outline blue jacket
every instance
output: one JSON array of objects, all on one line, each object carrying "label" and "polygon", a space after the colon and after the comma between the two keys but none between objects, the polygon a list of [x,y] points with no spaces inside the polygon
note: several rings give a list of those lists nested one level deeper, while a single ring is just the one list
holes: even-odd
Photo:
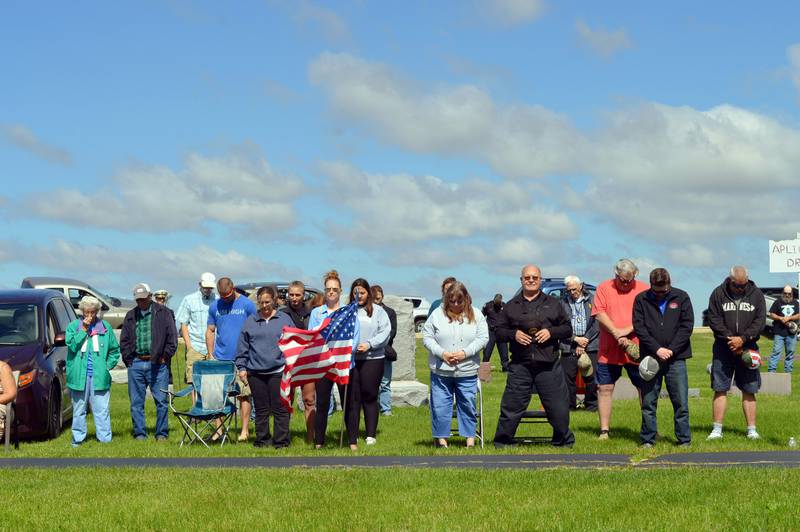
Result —
[{"label": "blue jacket", "polygon": [[[599,322],[592,315],[592,308],[594,299],[594,295],[585,291],[583,300],[584,314],[587,318],[586,331],[583,336],[589,340],[589,344],[586,348],[587,352],[597,352],[599,341]],[[574,334],[573,336],[560,342],[560,347],[563,354],[574,353],[577,346],[574,341]],[[572,317],[571,297],[566,290],[562,298],[562,305],[565,309],[567,315],[571,323]]]},{"label": "blue jacket", "polygon": [[268,320],[262,317],[259,313],[249,316],[242,327],[237,346],[235,361],[237,369],[258,373],[271,373],[279,371],[284,366],[285,362],[283,354],[279,348],[278,343],[284,327],[296,327],[293,321],[286,312],[278,311],[275,315]]}]

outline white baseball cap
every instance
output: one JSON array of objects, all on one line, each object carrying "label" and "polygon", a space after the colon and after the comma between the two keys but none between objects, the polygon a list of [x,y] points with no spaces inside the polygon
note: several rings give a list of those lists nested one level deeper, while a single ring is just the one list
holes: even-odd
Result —
[{"label": "white baseball cap", "polygon": [[145,283],[140,283],[135,285],[133,289],[133,295],[135,299],[145,299],[151,295],[151,291],[149,286]]},{"label": "white baseball cap", "polygon": [[216,279],[215,275],[209,272],[203,272],[200,277],[200,286],[204,288],[215,288],[216,284]]}]

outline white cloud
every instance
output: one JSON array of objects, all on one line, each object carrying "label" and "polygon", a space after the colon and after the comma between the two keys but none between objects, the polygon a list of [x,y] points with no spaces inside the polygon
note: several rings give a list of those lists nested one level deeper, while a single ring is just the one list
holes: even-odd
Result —
[{"label": "white cloud", "polygon": [[29,244],[12,239],[0,240],[0,263],[16,262],[62,275],[86,281],[96,278],[105,278],[107,283],[113,283],[118,286],[133,286],[136,282],[145,281],[153,286],[182,287],[189,289],[195,286],[200,272],[212,271],[218,276],[226,275],[237,281],[253,280],[269,278],[295,278],[298,272],[291,273],[283,266],[257,257],[247,256],[233,249],[225,251],[202,245],[187,249],[151,249],[137,250],[124,247],[112,248],[104,245],[86,244],[58,238],[44,244]]},{"label": "white cloud", "polygon": [[505,26],[514,26],[528,23],[540,17],[544,12],[546,5],[544,0],[476,0],[482,14],[488,15],[493,20]]},{"label": "white cloud", "polygon": [[[292,227],[296,223],[293,202],[304,192],[304,186],[301,178],[276,172],[253,146],[244,146],[221,157],[207,157],[193,152],[185,158],[185,168],[177,172],[165,166],[128,167],[114,175],[109,184],[94,192],[65,188],[44,196],[38,193],[31,194],[24,202],[29,210],[41,216],[81,226],[85,225],[129,231],[206,231],[208,222],[227,224],[233,229],[257,230],[263,233],[275,232]],[[53,202],[51,197],[58,197],[59,201]]]},{"label": "white cloud", "polygon": [[708,247],[694,243],[684,247],[674,248],[668,252],[669,259],[676,265],[681,266],[707,268],[715,265],[714,254]]},{"label": "white cloud", "polygon": [[52,163],[67,166],[71,165],[73,161],[71,154],[66,150],[46,143],[37,138],[35,134],[26,126],[19,124],[7,124],[0,126],[0,130],[7,141],[21,149],[29,152],[43,160]]},{"label": "white cloud", "polygon": [[478,156],[499,172],[512,177],[535,176],[566,172],[572,169],[576,152],[582,149],[583,139],[566,117],[540,106],[518,105],[497,107],[486,92],[472,85],[434,88],[427,92],[382,64],[368,62],[348,54],[323,53],[310,65],[309,76],[312,82],[322,87],[329,95],[334,112],[343,119],[361,126],[387,141],[417,152],[470,157]]},{"label": "white cloud", "polygon": [[604,124],[590,131],[581,131],[567,118],[541,106],[521,104],[496,105],[488,93],[470,85],[421,87],[382,64],[371,63],[347,54],[323,54],[309,66],[310,79],[328,93],[332,110],[343,124],[354,124],[386,141],[411,151],[474,160],[488,164],[499,174],[509,177],[584,176],[588,184],[566,198],[564,206],[586,212],[631,234],[661,243],[669,248],[693,242],[718,250],[719,238],[762,237],[779,233],[787,218],[772,214],[793,212],[800,198],[800,132],[769,117],[730,105],[720,105],[707,110],[648,103],[607,112]]},{"label": "white cloud", "polygon": [[529,187],[522,183],[469,180],[462,183],[449,183],[433,176],[417,176],[406,174],[383,175],[366,173],[345,163],[331,162],[321,164],[321,170],[328,178],[327,196],[347,207],[352,219],[338,226],[337,234],[361,243],[377,245],[424,240],[468,238],[477,235],[516,228],[530,230],[538,239],[563,240],[574,238],[576,231],[568,216],[536,201]]},{"label": "white cloud", "polygon": [[791,45],[787,49],[787,54],[789,61],[790,73],[793,83],[800,94],[800,43]]},{"label": "white cloud", "polygon": [[578,20],[575,25],[576,30],[582,42],[594,52],[604,58],[609,58],[616,53],[633,46],[625,31],[621,30],[610,31],[603,28],[598,28],[594,29],[590,28],[586,22],[582,20]]}]

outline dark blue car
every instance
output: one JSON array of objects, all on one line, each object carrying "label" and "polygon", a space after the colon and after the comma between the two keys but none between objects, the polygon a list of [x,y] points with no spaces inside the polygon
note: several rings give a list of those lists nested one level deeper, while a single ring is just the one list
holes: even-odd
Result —
[{"label": "dark blue car", "polygon": [[67,350],[65,342],[65,332],[69,323],[76,318],[73,308],[63,293],[52,290],[28,289],[0,291],[0,359],[6,361],[14,371],[19,371],[16,417],[19,423],[17,433],[21,439],[54,438],[58,436],[65,422],[71,418],[72,408],[65,376]]},{"label": "dark blue car", "polygon": [[[541,291],[547,294],[560,299],[565,293],[566,285],[565,287],[564,278],[543,278],[541,286]],[[584,282],[584,289],[589,293],[594,294],[596,290],[596,286]],[[515,297],[521,292],[521,288],[515,293]]]}]

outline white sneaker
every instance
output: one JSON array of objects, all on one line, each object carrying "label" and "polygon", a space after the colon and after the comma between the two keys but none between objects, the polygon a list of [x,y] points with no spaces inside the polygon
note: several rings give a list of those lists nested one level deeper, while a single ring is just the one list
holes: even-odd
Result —
[{"label": "white sneaker", "polygon": [[377,442],[376,438],[372,437],[366,437],[365,441],[366,445],[375,445]]},{"label": "white sneaker", "polygon": [[746,437],[751,440],[756,440],[760,439],[760,436],[757,431],[753,430],[754,431],[748,431],[748,432]]},{"label": "white sneaker", "polygon": [[709,441],[714,440],[718,440],[723,438],[723,433],[720,431],[712,430],[712,432],[708,435],[707,440]]}]

